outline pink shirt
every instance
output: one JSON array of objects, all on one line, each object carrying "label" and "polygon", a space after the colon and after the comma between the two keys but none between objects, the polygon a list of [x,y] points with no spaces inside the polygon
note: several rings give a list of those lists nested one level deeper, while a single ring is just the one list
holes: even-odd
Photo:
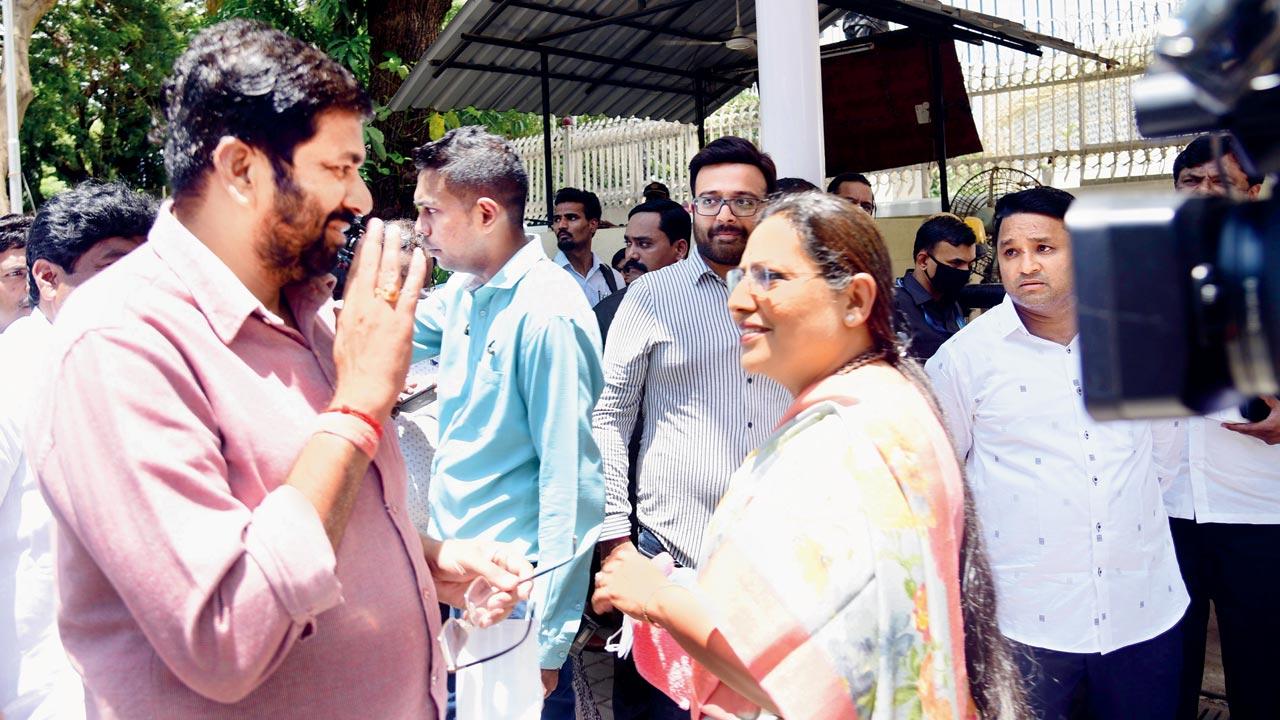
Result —
[{"label": "pink shirt", "polygon": [[406,513],[406,475],[393,432],[387,432],[358,495],[336,558],[316,512],[299,492],[282,484],[335,389],[328,278],[285,290],[301,331],[294,331],[265,309],[222,262],[176,220],[166,203],[145,245],[79,289],[58,315],[47,398],[28,424],[28,454],[58,523],[59,624],[66,649],[85,680],[90,716],[109,718],[430,718],[444,707],[444,669],[433,646],[439,630],[437,599],[416,531]]}]

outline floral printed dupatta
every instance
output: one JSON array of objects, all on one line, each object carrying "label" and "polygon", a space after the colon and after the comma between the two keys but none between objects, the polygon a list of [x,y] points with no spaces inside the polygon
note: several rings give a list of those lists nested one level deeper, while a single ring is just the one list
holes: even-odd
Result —
[{"label": "floral printed dupatta", "polygon": [[[736,473],[709,526],[696,590],[730,645],[786,718],[961,719],[976,716],[968,694],[959,598],[959,555],[963,518],[961,475],[946,433],[919,390],[895,370],[879,363],[823,380],[798,397],[774,434]],[[761,712],[696,664],[672,662],[669,639],[643,634],[637,634],[636,660],[643,674],[658,641],[667,669],[682,665],[693,668],[687,683],[658,677],[660,687],[677,685],[687,689],[693,717],[754,718]]]}]

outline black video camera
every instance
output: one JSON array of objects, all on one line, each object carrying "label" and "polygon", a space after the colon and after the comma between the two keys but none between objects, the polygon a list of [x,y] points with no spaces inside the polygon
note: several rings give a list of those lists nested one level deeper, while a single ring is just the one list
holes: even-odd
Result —
[{"label": "black video camera", "polygon": [[[1240,403],[1251,396],[1277,394],[1280,362],[1280,200],[1178,195],[1170,191],[1169,195],[1087,196],[1075,201],[1066,219],[1072,236],[1086,405],[1095,418],[1109,419],[1201,414]],[[1145,136],[1168,136],[1227,129],[1233,136],[1216,139],[1218,163],[1228,150],[1251,176],[1280,171],[1280,22],[1273,0],[1189,1],[1181,16],[1162,24],[1156,43],[1156,59],[1133,91],[1138,127]]]},{"label": "black video camera", "polygon": [[343,247],[339,249],[334,268],[332,272],[337,281],[334,290],[334,299],[341,299],[349,271],[354,259],[356,248],[366,229],[366,217],[358,216],[352,221],[344,232],[345,240]]}]

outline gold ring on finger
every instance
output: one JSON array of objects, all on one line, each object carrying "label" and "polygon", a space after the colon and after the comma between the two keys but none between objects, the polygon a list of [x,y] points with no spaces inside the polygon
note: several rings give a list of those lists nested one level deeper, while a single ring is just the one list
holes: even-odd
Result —
[{"label": "gold ring on finger", "polygon": [[393,305],[397,303],[400,295],[400,289],[392,285],[375,287],[374,292],[375,296]]}]

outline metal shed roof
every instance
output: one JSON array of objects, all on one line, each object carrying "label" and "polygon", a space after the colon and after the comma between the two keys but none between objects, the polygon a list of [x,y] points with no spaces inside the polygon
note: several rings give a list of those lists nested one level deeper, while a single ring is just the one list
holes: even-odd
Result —
[{"label": "metal shed roof", "polygon": [[[471,106],[492,110],[542,111],[540,76],[541,56],[545,51],[550,83],[550,106],[552,114],[644,117],[695,123],[700,115],[708,115],[755,81],[756,56],[717,45],[732,33],[735,25],[735,6],[740,9],[742,26],[754,31],[754,0],[667,0],[645,3],[629,0],[470,0],[423,56],[390,102],[392,111],[416,107],[449,108]],[[821,17],[824,26],[834,22],[844,11],[828,10]]]},{"label": "metal shed roof", "polygon": [[[475,107],[490,110],[543,111],[541,73],[545,61],[549,82],[549,111],[556,115],[595,115],[641,117],[696,123],[756,81],[756,56],[720,45],[734,30],[739,10],[741,24],[749,33],[755,30],[755,0],[469,0],[420,60],[390,102],[391,109]],[[1042,45],[1110,63],[1065,41],[1027,31],[1022,25],[988,15],[957,9],[936,0],[825,0],[819,4],[822,28],[851,10],[968,42],[994,42],[1038,54]]]}]

